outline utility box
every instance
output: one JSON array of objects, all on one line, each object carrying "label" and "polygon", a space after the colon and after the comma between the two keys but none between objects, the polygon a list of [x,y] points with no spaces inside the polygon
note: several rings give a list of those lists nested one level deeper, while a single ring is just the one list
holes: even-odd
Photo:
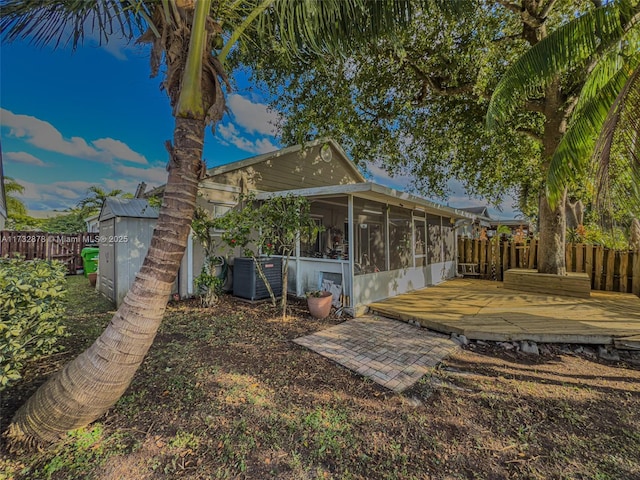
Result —
[{"label": "utility box", "polygon": [[[252,300],[258,300],[269,298],[269,292],[264,282],[260,276],[256,265],[253,258],[240,257],[236,257],[234,261],[233,274],[233,295],[242,298]],[[282,295],[282,260],[279,258],[260,258],[259,261],[265,276],[269,282],[275,296],[278,297]]]}]

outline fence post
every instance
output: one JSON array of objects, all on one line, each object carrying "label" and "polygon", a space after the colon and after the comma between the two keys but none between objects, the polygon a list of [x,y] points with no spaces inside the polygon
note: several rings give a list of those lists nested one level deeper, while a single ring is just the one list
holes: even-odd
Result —
[{"label": "fence post", "polygon": [[512,267],[509,263],[509,242],[504,241],[506,242],[502,242],[503,250],[502,262],[503,264],[503,272],[506,272],[509,268],[513,268]]},{"label": "fence post", "polygon": [[473,243],[473,254],[472,261],[475,265],[479,265],[479,240],[474,238]]},{"label": "fence post", "polygon": [[472,242],[470,238],[466,238],[465,241],[465,263],[471,263],[472,255]]},{"label": "fence post", "polygon": [[510,248],[510,259],[509,257],[510,263],[509,268],[517,268],[516,249],[516,247],[515,242],[512,241],[508,243],[508,244]]},{"label": "fence post", "polygon": [[585,247],[585,271],[588,275],[590,279],[591,283],[591,288],[594,288],[593,260],[593,245],[587,244]]},{"label": "fence post", "polygon": [[534,269],[537,256],[537,242],[535,238],[533,238],[530,242],[528,261],[528,263],[527,267],[530,269]]},{"label": "fence post", "polygon": [[605,287],[606,291],[613,291],[614,276],[615,256],[616,253],[615,250],[607,249],[607,258],[605,274]]},{"label": "fence post", "polygon": [[632,278],[632,293],[640,297],[640,250],[635,250],[632,255],[633,255]]},{"label": "fence post", "polygon": [[479,271],[482,278],[486,278],[487,262],[487,241],[481,240],[479,244],[480,252],[480,260]]},{"label": "fence post", "polygon": [[629,252],[620,252],[619,275],[619,283],[620,281],[619,291],[623,293],[628,293],[628,262]]},{"label": "fence post", "polygon": [[580,243],[579,243],[575,245],[575,251],[576,267],[575,271],[581,273],[585,271],[584,256],[584,244]]},{"label": "fence post", "polygon": [[573,272],[573,248],[572,249],[573,244],[569,243],[565,244],[565,263],[566,271],[569,272]]},{"label": "fence post", "polygon": [[594,287],[597,290],[602,290],[602,278],[604,258],[604,251],[602,245],[595,246],[595,261],[594,280],[595,278]]},{"label": "fence post", "polygon": [[499,238],[496,238],[496,246],[495,244],[496,252],[496,256],[495,260],[496,264],[496,274],[498,282],[503,280],[503,265],[501,253],[501,243]]}]

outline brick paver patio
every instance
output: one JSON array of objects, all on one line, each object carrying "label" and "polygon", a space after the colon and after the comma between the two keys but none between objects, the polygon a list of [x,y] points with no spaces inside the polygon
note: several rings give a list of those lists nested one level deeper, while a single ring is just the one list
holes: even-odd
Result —
[{"label": "brick paver patio", "polygon": [[308,348],[364,376],[389,389],[400,392],[408,388],[434,367],[457,346],[448,336],[431,332],[426,329],[399,321],[377,316],[369,316],[350,320],[338,325],[301,338],[295,339],[295,343]]}]

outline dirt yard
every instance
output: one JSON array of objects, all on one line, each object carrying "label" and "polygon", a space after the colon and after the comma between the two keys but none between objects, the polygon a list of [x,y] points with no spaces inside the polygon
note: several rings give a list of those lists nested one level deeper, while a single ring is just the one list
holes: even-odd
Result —
[{"label": "dirt yard", "polygon": [[[342,319],[312,320],[303,304],[293,304],[290,319],[285,321],[268,304],[250,305],[225,296],[217,307],[205,311],[194,301],[171,304],[151,351],[128,391],[108,413],[89,427],[71,433],[63,444],[30,455],[10,456],[4,444],[0,445],[0,479],[286,479],[628,479],[640,479],[640,370],[635,364],[601,362],[588,354],[563,353],[558,346],[536,357],[492,346],[474,344],[459,350],[435,371],[403,394],[395,394],[292,342],[294,338],[334,325]],[[28,366],[23,382],[1,395],[2,431],[19,405],[55,370],[91,343],[109,321],[111,306],[93,292],[84,277],[69,277],[68,337],[63,340],[65,351]]]}]

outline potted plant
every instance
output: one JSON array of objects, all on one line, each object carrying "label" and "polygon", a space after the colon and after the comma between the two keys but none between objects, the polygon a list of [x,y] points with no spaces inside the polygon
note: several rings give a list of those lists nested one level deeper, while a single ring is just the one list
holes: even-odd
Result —
[{"label": "potted plant", "polygon": [[330,313],[332,302],[332,296],[331,292],[318,290],[316,291],[308,292],[306,296],[307,296],[308,307],[311,315],[316,318],[321,319],[326,318]]}]

